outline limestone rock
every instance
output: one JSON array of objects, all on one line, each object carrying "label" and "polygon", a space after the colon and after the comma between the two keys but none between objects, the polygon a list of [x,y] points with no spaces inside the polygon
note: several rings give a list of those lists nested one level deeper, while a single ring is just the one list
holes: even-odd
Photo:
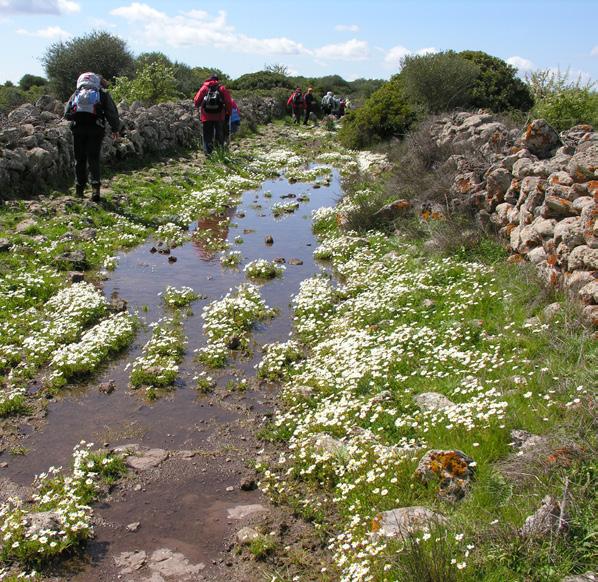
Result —
[{"label": "limestone rock", "polygon": [[198,575],[205,567],[204,563],[193,564],[181,553],[175,552],[167,548],[161,548],[153,552],[150,558],[148,565],[152,572],[165,578],[184,582],[193,580],[197,580]]},{"label": "limestone rock", "polygon": [[546,496],[542,501],[541,507],[533,514],[527,518],[520,532],[521,536],[525,538],[531,538],[544,537],[561,532],[567,528],[567,518],[566,514],[561,520],[561,504],[551,496]]},{"label": "limestone rock", "polygon": [[26,233],[29,230],[37,226],[37,222],[33,219],[31,218],[27,218],[22,221],[16,225],[15,230],[17,233],[22,234]]},{"label": "limestone rock", "polygon": [[169,452],[162,449],[156,448],[154,449],[140,449],[138,455],[131,455],[125,458],[125,463],[130,467],[139,471],[144,471],[158,466],[169,457]]},{"label": "limestone rock", "polygon": [[561,141],[556,131],[543,119],[536,119],[528,125],[521,139],[522,145],[533,154],[542,159],[546,158],[552,155],[561,144]]},{"label": "limestone rock", "polygon": [[398,508],[383,512],[374,518],[372,529],[377,535],[392,538],[405,539],[421,530],[430,529],[436,526],[444,526],[448,525],[447,519],[442,515],[423,506],[413,506],[409,507]]},{"label": "limestone rock", "polygon": [[418,406],[425,411],[429,411],[440,410],[454,406],[454,403],[445,396],[436,392],[427,392],[416,395],[414,398]]},{"label": "limestone rock", "polygon": [[568,260],[569,270],[598,270],[598,249],[593,249],[585,245],[580,245],[573,249]]},{"label": "limestone rock", "polygon": [[384,221],[390,221],[402,217],[407,216],[412,213],[413,208],[411,202],[408,200],[402,199],[398,199],[384,206],[373,215]]},{"label": "limestone rock", "polygon": [[554,229],[554,240],[557,245],[562,242],[571,248],[584,244],[584,238],[582,225],[580,217],[567,217],[555,224]]},{"label": "limestone rock", "polygon": [[57,256],[54,261],[58,269],[66,271],[73,270],[77,271],[86,270],[88,266],[86,256],[83,250],[76,250],[74,251],[66,252]]},{"label": "limestone rock", "polygon": [[598,179],[598,142],[593,142],[586,148],[582,150],[578,149],[569,162],[566,170],[575,182],[585,182]]},{"label": "limestone rock", "polygon": [[591,572],[585,572],[587,573],[576,575],[568,576],[560,582],[598,582],[598,574]]},{"label": "limestone rock", "polygon": [[438,497],[450,502],[455,502],[463,498],[468,491],[475,474],[475,464],[472,458],[458,450],[430,450],[421,459],[415,472],[415,476],[424,483],[428,483],[438,480],[439,484]]},{"label": "limestone rock", "polygon": [[114,558],[115,564],[120,570],[120,574],[132,574],[145,566],[147,559],[147,555],[145,551],[139,550],[131,552],[123,552]]},{"label": "limestone rock", "polygon": [[228,519],[241,520],[253,515],[267,511],[266,507],[260,504],[249,504],[247,505],[238,505],[234,507],[227,509],[227,515]]},{"label": "limestone rock", "polygon": [[598,304],[598,281],[595,280],[587,284],[579,290],[579,296],[582,302],[586,304],[593,305]]}]

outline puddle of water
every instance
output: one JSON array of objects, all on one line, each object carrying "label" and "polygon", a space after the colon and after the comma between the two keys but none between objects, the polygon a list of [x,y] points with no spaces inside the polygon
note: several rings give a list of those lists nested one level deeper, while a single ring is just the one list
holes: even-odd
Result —
[{"label": "puddle of water", "polygon": [[[159,294],[169,285],[190,287],[207,297],[193,304],[193,314],[186,319],[187,353],[181,367],[181,380],[172,393],[152,403],[143,402],[142,395],[129,391],[126,365],[137,357],[150,334],[150,330],[142,331],[131,349],[85,387],[73,391],[50,402],[46,427],[28,436],[23,444],[31,451],[24,457],[12,457],[3,475],[22,484],[29,485],[35,475],[53,465],[68,466],[73,446],[81,440],[113,446],[120,443],[137,442],[150,447],[211,450],[218,447],[222,427],[235,427],[239,435],[248,428],[243,408],[261,412],[267,410],[274,393],[266,389],[220,399],[213,395],[198,395],[193,388],[192,376],[201,367],[193,362],[193,350],[204,345],[201,314],[202,307],[247,280],[241,267],[251,260],[284,257],[288,263],[283,277],[261,285],[261,292],[268,305],[279,309],[278,317],[255,330],[253,336],[258,345],[275,341],[285,341],[292,328],[290,299],[298,290],[300,282],[321,270],[311,255],[317,243],[311,231],[311,213],[313,209],[334,204],[341,194],[339,175],[335,172],[330,186],[316,189],[305,183],[290,183],[283,179],[265,181],[259,189],[244,194],[232,217],[233,226],[216,234],[231,241],[231,250],[240,250],[244,258],[238,270],[220,266],[219,253],[212,253],[195,240],[171,251],[178,261],[169,263],[168,256],[149,252],[155,241],[150,241],[121,256],[118,267],[104,286],[106,297],[116,295],[128,301],[130,310],[138,310],[148,323],[159,319],[164,313]],[[217,485],[223,480],[222,461],[207,464],[204,479],[176,479],[166,485],[168,492],[156,490],[153,496],[131,494],[99,512],[104,519],[124,524],[134,521],[147,521],[130,543],[113,528],[100,527],[91,548],[92,560],[101,569],[108,559],[106,554],[138,548],[150,551],[164,546],[182,552],[193,560],[209,561],[221,547],[226,526],[226,508],[235,502],[235,497]],[[271,212],[272,204],[296,200],[280,198],[289,194],[311,196],[295,212],[275,219]],[[234,367],[250,376],[254,375],[253,367],[261,358],[257,348],[251,358],[233,363]],[[109,395],[99,393],[96,384],[109,379],[115,380],[116,390]],[[254,503],[259,494],[244,494],[238,503]],[[193,223],[190,229],[215,227],[215,222]],[[87,569],[85,580],[102,579],[97,571],[93,574]],[[290,258],[303,260],[303,265],[288,265]],[[265,244],[266,234],[274,238],[272,245]],[[219,380],[221,385],[230,376],[230,370]],[[239,245],[233,242],[238,235],[245,241]],[[263,195],[266,191],[273,193],[269,199]]]}]

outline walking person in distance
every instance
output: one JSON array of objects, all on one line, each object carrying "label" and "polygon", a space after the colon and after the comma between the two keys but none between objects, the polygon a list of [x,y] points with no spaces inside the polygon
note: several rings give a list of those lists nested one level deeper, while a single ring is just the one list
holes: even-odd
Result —
[{"label": "walking person in distance", "polygon": [[112,139],[117,140],[120,127],[120,121],[118,111],[112,98],[106,89],[108,82],[99,75],[91,72],[87,72],[80,75],[77,80],[76,89],[65,106],[64,118],[71,121],[71,129],[73,136],[75,162],[76,192],[77,196],[83,196],[88,179],[88,170],[92,187],[92,200],[96,202],[100,200],[101,179],[100,168],[100,154],[107,121],[112,130]]}]

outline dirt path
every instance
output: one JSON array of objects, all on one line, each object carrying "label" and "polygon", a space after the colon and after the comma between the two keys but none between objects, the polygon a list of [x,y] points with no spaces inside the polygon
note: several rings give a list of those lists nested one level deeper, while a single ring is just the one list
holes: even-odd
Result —
[{"label": "dirt path", "polygon": [[[245,192],[238,207],[231,212],[232,223],[228,231],[214,230],[213,235],[227,240],[244,255],[239,269],[223,269],[216,254],[193,240],[173,250],[170,256],[150,252],[155,243],[152,239],[121,257],[117,268],[103,285],[106,297],[120,297],[150,325],[165,314],[159,295],[167,285],[191,287],[203,296],[192,305],[193,313],[185,319],[186,353],[175,390],[151,403],[128,387],[129,367],[151,334],[151,329],[142,330],[131,348],[90,383],[49,402],[46,421],[35,431],[25,420],[21,428],[26,455],[9,457],[0,477],[27,487],[35,476],[51,465],[68,467],[73,446],[82,440],[110,449],[126,447],[139,453],[129,474],[95,510],[95,536],[82,560],[69,562],[56,572],[56,578],[84,581],[133,580],[226,580],[233,562],[226,553],[237,531],[271,510],[257,489],[251,464],[259,455],[261,446],[255,434],[274,408],[277,387],[256,380],[254,366],[260,360],[262,344],[286,340],[292,325],[289,302],[302,280],[321,270],[311,255],[315,245],[310,218],[312,209],[332,204],[341,194],[338,174],[334,174],[331,186],[314,189],[310,183],[290,183],[282,178],[264,182],[259,190]],[[283,277],[261,285],[261,292],[267,304],[278,309],[278,316],[253,330],[253,357],[234,359],[220,374],[213,374],[218,384],[212,393],[201,394],[194,390],[194,376],[202,367],[193,361],[193,352],[205,344],[201,316],[202,306],[223,296],[232,287],[246,281],[242,265],[257,258],[284,260],[287,268]],[[303,195],[308,195],[295,212],[274,219],[271,206]],[[262,579],[258,568],[250,568],[242,579]],[[210,223],[190,224],[190,230],[212,228]],[[114,391],[106,393],[97,387],[113,381]],[[273,244],[264,243],[267,235],[273,237]]]}]

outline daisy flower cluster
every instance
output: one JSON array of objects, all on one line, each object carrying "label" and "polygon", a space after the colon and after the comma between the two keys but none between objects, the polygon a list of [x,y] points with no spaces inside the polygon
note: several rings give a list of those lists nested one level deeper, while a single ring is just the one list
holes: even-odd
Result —
[{"label": "daisy flower cluster", "polygon": [[239,251],[231,251],[223,254],[220,258],[220,263],[225,267],[233,268],[239,265],[242,259],[242,253]]},{"label": "daisy flower cluster", "polygon": [[299,343],[293,340],[282,343],[264,344],[263,349],[264,356],[256,366],[257,374],[258,378],[264,378],[272,381],[281,380],[287,377],[290,367],[304,357]]},{"label": "daisy flower cluster", "polygon": [[248,263],[243,269],[247,276],[254,279],[270,279],[282,276],[285,270],[285,266],[277,264],[277,263],[263,259],[258,259]]},{"label": "daisy flower cluster", "polygon": [[35,492],[27,503],[19,498],[13,498],[0,506],[0,556],[3,561],[23,566],[40,565],[85,542],[93,534],[91,502],[98,497],[101,483],[112,483],[126,471],[122,458],[109,453],[92,451],[93,444],[83,441],[74,448],[72,474],[65,475],[61,468],[50,467],[47,472],[37,475],[34,482]]},{"label": "daisy flower cluster", "polygon": [[249,339],[248,334],[253,324],[258,321],[266,319],[275,315],[275,311],[266,305],[257,288],[252,285],[244,284],[231,291],[223,298],[215,301],[204,307],[202,316],[204,320],[203,330],[207,338],[207,346],[198,350],[197,355],[199,361],[211,367],[223,367],[226,362],[229,350],[239,348],[243,349],[247,347]]},{"label": "daisy flower cluster", "polygon": [[47,378],[48,386],[55,389],[63,386],[73,379],[91,374],[112,354],[119,352],[130,344],[134,338],[137,326],[137,319],[124,311],[113,315],[94,326],[84,333],[79,341],[58,348],[49,363],[50,372]]},{"label": "daisy flower cluster", "polygon": [[133,388],[145,387],[148,398],[152,399],[157,396],[156,390],[160,388],[166,388],[173,385],[179,372],[179,365],[183,358],[186,339],[183,333],[183,324],[180,316],[176,315],[172,317],[166,317],[153,324],[152,336],[142,349],[142,354],[133,363],[130,378],[130,383]]},{"label": "daisy flower cluster", "polygon": [[277,202],[272,205],[271,209],[274,217],[279,217],[285,214],[290,214],[294,212],[299,208],[299,202],[286,202],[288,203]]},{"label": "daisy flower cluster", "polygon": [[[513,368],[514,356],[498,336],[480,326],[476,315],[500,299],[489,269],[483,265],[446,258],[422,258],[414,248],[375,232],[362,237],[352,232],[341,234],[330,224],[321,230],[326,234],[314,256],[329,259],[341,283],[336,286],[324,275],[305,280],[293,300],[295,336],[290,342],[266,350],[257,374],[283,380],[285,408],[276,415],[271,430],[289,442],[285,453],[265,467],[260,487],[277,501],[288,503],[308,517],[324,524],[329,516],[341,517],[341,529],[329,541],[342,580],[394,580],[398,574],[395,557],[398,542],[377,536],[372,521],[380,512],[421,503],[423,493],[413,481],[414,471],[427,448],[444,446],[456,436],[471,447],[506,431],[509,402],[504,393],[504,376]],[[446,407],[423,408],[414,397],[431,389],[446,396]],[[466,567],[465,550],[455,550],[455,569]],[[333,212],[327,209],[318,214],[324,222]]]},{"label": "daisy flower cluster", "polygon": [[192,289],[192,288],[184,286],[180,288],[176,288],[168,285],[162,296],[163,301],[167,306],[177,308],[185,307],[196,300],[201,296]]},{"label": "daisy flower cluster", "polygon": [[156,238],[161,241],[162,241],[170,247],[174,247],[179,246],[184,243],[188,235],[186,229],[182,229],[179,225],[171,222],[161,225],[160,225],[156,231]]}]

